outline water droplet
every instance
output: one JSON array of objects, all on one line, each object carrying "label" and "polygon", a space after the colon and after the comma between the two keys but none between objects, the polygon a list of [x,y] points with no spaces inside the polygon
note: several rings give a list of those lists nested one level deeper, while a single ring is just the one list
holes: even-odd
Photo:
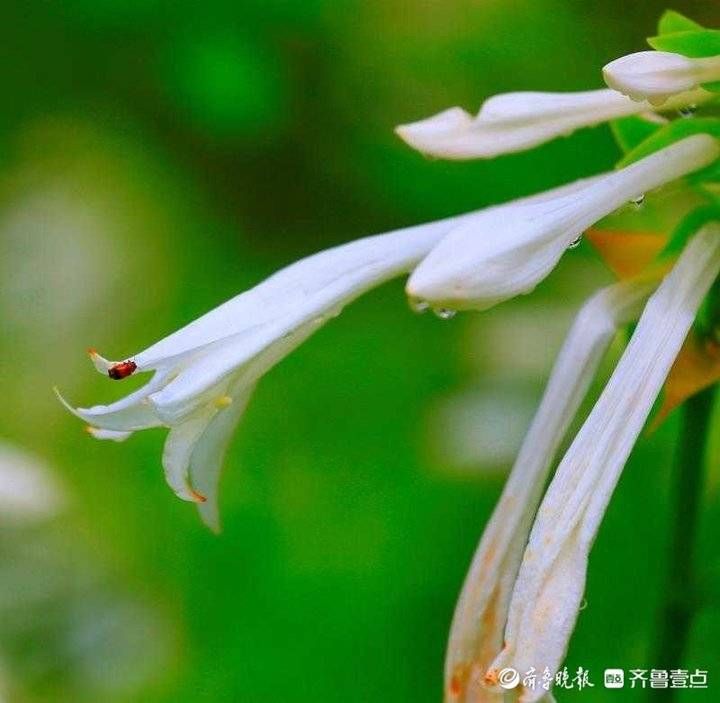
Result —
[{"label": "water droplet", "polygon": [[409,298],[408,303],[411,310],[416,313],[419,314],[425,313],[430,307],[430,305],[427,301],[417,298]]},{"label": "water droplet", "polygon": [[588,602],[586,598],[583,598],[578,610],[581,611],[585,610],[588,606]]},{"label": "water droplet", "polygon": [[637,196],[633,198],[632,198],[630,202],[634,205],[639,208],[644,203],[645,199],[645,194],[641,194]]},{"label": "water droplet", "polygon": [[678,113],[680,117],[684,118],[688,118],[693,117],[697,110],[697,106],[693,104],[688,105],[678,109]]},{"label": "water droplet", "polygon": [[456,315],[457,311],[447,308],[438,308],[433,310],[434,313],[439,319],[446,320],[452,319]]},{"label": "water droplet", "polygon": [[578,247],[581,244],[583,236],[582,234],[577,237],[568,245],[568,249],[574,249]]}]

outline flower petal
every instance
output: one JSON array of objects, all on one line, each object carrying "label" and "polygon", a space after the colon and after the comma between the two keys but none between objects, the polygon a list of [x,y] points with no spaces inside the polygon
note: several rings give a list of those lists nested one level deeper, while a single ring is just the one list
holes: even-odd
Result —
[{"label": "flower petal", "polygon": [[322,325],[326,318],[318,317],[307,322],[293,318],[269,325],[258,334],[246,339],[242,334],[224,343],[181,373],[165,387],[150,397],[156,412],[170,426],[183,422],[199,408],[223,394],[222,388],[233,374],[241,373],[247,384],[253,383],[282,358],[293,350]]},{"label": "flower petal", "polygon": [[101,440],[108,440],[116,442],[122,442],[129,438],[134,432],[129,432],[110,430],[87,426],[86,430],[93,438]]},{"label": "flower petal", "polygon": [[163,452],[162,461],[167,482],[178,497],[187,501],[201,503],[205,501],[205,497],[192,486],[189,479],[189,469],[191,456],[197,442],[205,431],[214,416],[219,411],[215,408],[208,407],[182,423],[171,428],[166,439]]},{"label": "flower petal", "polygon": [[643,51],[624,56],[609,63],[603,69],[603,75],[607,85],[636,101],[648,101],[654,105],[660,105],[673,95],[690,90],[705,82],[711,82],[720,79],[720,57],[698,58],[691,58],[678,54],[662,51]]},{"label": "flower petal", "polygon": [[553,196],[490,209],[452,230],[415,269],[407,284],[407,293],[411,298],[428,302],[434,307],[457,309],[484,309],[516,295],[529,292],[552,270],[568,247],[590,226],[632,198],[708,165],[720,155],[718,141],[708,135],[700,134],[679,141],[620,170],[562,191]]},{"label": "flower petal", "polygon": [[94,427],[115,431],[133,431],[161,426],[164,424],[155,411],[152,405],[147,401],[149,394],[161,387],[165,377],[158,373],[151,381],[133,393],[109,405],[98,405],[88,408],[75,408],[64,398],[56,387],[53,389],[60,402],[73,414]]},{"label": "flower petal", "polygon": [[230,391],[231,404],[216,414],[194,446],[190,461],[190,477],[193,488],[206,498],[205,502],[198,503],[198,511],[204,523],[215,532],[220,532],[220,524],[218,506],[218,491],[220,475],[224,458],[232,436],[245,411],[255,386],[250,384]]},{"label": "flower petal", "polygon": [[[449,227],[447,222],[440,228],[435,223],[422,229],[414,228],[412,241],[408,241],[406,231],[357,241],[351,255],[351,265],[345,263],[342,269],[336,265],[332,279],[327,271],[323,287],[308,283],[308,289],[312,286],[313,293],[292,298],[284,304],[286,314],[250,331],[227,338],[189,364],[166,386],[150,397],[160,417],[169,424],[181,422],[209,397],[218,395],[216,387],[243,365],[251,364],[252,369],[246,373],[247,383],[253,382],[294,349],[331,318],[339,313],[345,305],[369,289],[410,268],[427,253]],[[472,214],[453,221],[463,221],[478,215]],[[333,263],[337,263],[334,253],[331,257]]]},{"label": "flower petal", "polygon": [[96,370],[103,375],[107,376],[110,369],[117,365],[118,361],[110,361],[101,356],[94,348],[88,349],[88,354]]},{"label": "flower petal", "polygon": [[[530,668],[558,670],[578,614],[585,583],[588,555],[610,498],[622,470],[703,299],[720,272],[720,224],[714,223],[703,228],[688,244],[676,264],[647,304],[630,342],[607,385],[560,464],[538,511],[513,592],[505,635],[506,647],[493,663],[493,668],[513,667],[521,671]],[[519,700],[528,703],[539,698],[537,691],[525,690]]]},{"label": "flower petal", "polygon": [[463,215],[360,239],[307,257],[279,271],[253,288],[242,293],[131,358],[140,370],[168,367],[211,348],[215,344],[240,334],[257,331],[263,326],[287,316],[291,312],[313,304],[315,298],[329,288],[338,289],[346,277],[353,277],[359,271],[366,273],[365,288],[359,288],[358,295],[367,288],[409,270],[452,227],[476,213]]},{"label": "flower petal", "polygon": [[636,318],[657,281],[636,280],[616,284],[601,290],[587,301],[575,319],[555,363],[543,397],[500,498],[476,551],[454,614],[445,666],[447,700],[455,703],[478,703],[497,700],[497,695],[484,687],[484,678],[494,657],[501,648],[511,592],[523,554],[534,515],[555,454],[592,382],[603,356],[619,327]]},{"label": "flower petal", "polygon": [[[649,103],[639,103],[613,90],[604,90],[564,93],[521,92],[497,95],[486,100],[475,118],[457,106],[428,118],[396,127],[396,133],[410,146],[430,156],[448,159],[492,158],[504,154],[526,150],[561,136],[567,136],[578,128],[591,126],[617,118],[642,113],[654,109]],[[711,96],[705,91],[679,96],[673,103],[674,108],[699,102]]]}]

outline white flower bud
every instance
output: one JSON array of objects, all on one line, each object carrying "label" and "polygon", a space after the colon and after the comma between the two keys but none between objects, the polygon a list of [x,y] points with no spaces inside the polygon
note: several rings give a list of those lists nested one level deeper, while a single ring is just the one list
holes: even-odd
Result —
[{"label": "white flower bud", "polygon": [[[494,670],[510,666],[522,671],[529,668],[557,670],[562,662],[577,618],[585,587],[588,556],[611,496],[630,453],[640,433],[705,296],[720,272],[720,225],[713,223],[699,232],[686,247],[676,264],[647,303],[630,342],[603,392],[562,460],[539,508],[513,591],[505,634],[505,647],[491,666]],[[536,702],[544,692],[526,689],[521,692],[519,703]]]},{"label": "white flower bud", "polygon": [[545,198],[536,198],[490,209],[452,229],[419,265],[409,279],[406,290],[412,300],[427,302],[435,308],[460,309],[484,309],[522,293],[528,293],[552,271],[566,250],[586,229],[630,200],[709,164],[720,156],[720,147],[715,139],[707,135],[693,135],[620,170],[549,193]]},{"label": "white flower bud", "polygon": [[502,646],[510,598],[540,498],[557,450],[590,386],[602,359],[619,327],[637,318],[645,301],[657,284],[657,279],[621,282],[600,290],[586,302],[577,316],[559,353],[542,399],[499,500],[472,560],[453,619],[445,665],[446,700],[450,703],[495,703],[501,699],[486,687],[492,662]]},{"label": "white flower bud", "polygon": [[678,54],[661,51],[644,51],[624,56],[613,61],[603,68],[603,76],[608,86],[636,101],[647,101],[653,105],[661,105],[670,97],[682,92],[692,90],[702,83],[720,80],[720,56],[705,58],[691,58]]},{"label": "white flower bud", "polygon": [[[485,101],[476,117],[457,106],[425,119],[396,127],[396,132],[408,145],[429,156],[457,160],[494,157],[504,154],[526,150],[561,136],[567,136],[579,128],[591,126],[617,118],[644,113],[654,109],[650,103],[639,103],[615,91],[604,89],[592,91],[563,93],[521,92],[496,95]],[[711,95],[706,91],[699,90],[678,96],[666,109],[677,108],[707,100]]]}]

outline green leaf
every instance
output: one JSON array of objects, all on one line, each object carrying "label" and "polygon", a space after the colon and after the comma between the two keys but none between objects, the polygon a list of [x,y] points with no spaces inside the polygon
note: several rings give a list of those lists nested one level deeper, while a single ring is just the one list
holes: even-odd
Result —
[{"label": "green leaf", "polygon": [[[697,118],[674,120],[652,133],[649,137],[639,144],[623,157],[618,166],[623,167],[687,137],[697,134],[706,133],[720,139],[720,119],[716,118]],[[712,164],[709,168],[716,168]],[[703,173],[708,169],[704,169]]]},{"label": "green leaf", "polygon": [[699,229],[709,222],[720,219],[720,206],[713,204],[709,204],[700,206],[693,210],[684,217],[671,234],[668,242],[658,256],[659,259],[670,258],[674,257],[682,251],[689,240]]},{"label": "green leaf", "polygon": [[681,54],[688,57],[696,58],[720,55],[720,30],[705,29],[689,30],[670,33],[648,38],[648,42],[653,49]]},{"label": "green leaf", "polygon": [[613,135],[618,145],[624,153],[628,153],[651,136],[655,132],[659,130],[663,126],[656,122],[646,119],[640,116],[630,116],[613,120],[610,124]]},{"label": "green leaf", "polygon": [[694,30],[702,29],[701,25],[678,12],[673,10],[666,10],[660,18],[658,26],[658,34],[661,35]]}]

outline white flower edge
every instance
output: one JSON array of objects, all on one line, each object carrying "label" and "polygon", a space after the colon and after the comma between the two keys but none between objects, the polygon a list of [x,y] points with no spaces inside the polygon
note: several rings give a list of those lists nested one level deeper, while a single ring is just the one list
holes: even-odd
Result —
[{"label": "white flower edge", "polygon": [[[155,427],[171,427],[163,457],[166,479],[178,496],[198,504],[204,517],[217,529],[217,523],[206,516],[218,516],[215,504],[216,482],[203,480],[201,453],[194,448],[211,444],[218,431],[216,425],[225,428],[221,444],[226,444],[245,407],[252,388],[261,376],[351,301],[370,288],[412,269],[450,229],[481,215],[485,210],[478,211],[363,239],[312,255],[283,269],[250,290],[244,292],[125,361],[109,361],[90,349],[91,360],[100,373],[119,379],[136,372],[155,371],[147,384],[111,405],[98,405],[88,408],[75,408],[57,394],[66,407],[88,424],[88,432],[98,439],[125,441],[134,431]],[[562,191],[571,192],[596,179],[591,179],[526,198],[517,202],[541,202]],[[219,472],[208,463],[208,477]],[[237,413],[233,424],[226,418]]]},{"label": "white flower edge", "polygon": [[[486,159],[530,149],[561,136],[566,136],[583,127],[589,127],[618,118],[649,113],[655,118],[654,107],[651,103],[640,103],[612,89],[567,93],[520,92],[495,95],[484,102],[476,117],[459,107],[450,108],[428,118],[396,127],[396,134],[411,147],[431,157],[453,160]],[[707,100],[713,95],[704,90],[696,90],[678,96],[662,109],[675,109]]]},{"label": "white flower edge", "polygon": [[692,58],[674,53],[662,51],[643,51],[621,57],[607,64],[603,69],[603,77],[608,86],[635,101],[646,101],[655,106],[662,105],[669,98],[693,89],[702,84],[720,80],[720,56],[701,58]]},{"label": "white flower edge", "polygon": [[120,379],[135,372],[155,371],[149,383],[113,404],[76,409],[57,394],[69,410],[89,424],[89,433],[100,440],[125,441],[134,431],[154,427],[170,427],[163,455],[163,464],[168,483],[180,498],[198,503],[203,519],[217,530],[217,478],[224,451],[259,378],[359,295],[395,276],[408,272],[453,227],[478,213],[464,215],[362,239],[314,255],[287,267],[252,289],[241,294],[141,352],[121,362],[108,361],[92,350],[91,359],[99,372]]},{"label": "white flower edge", "polygon": [[450,703],[478,703],[497,701],[497,694],[487,690],[485,677],[496,654],[501,649],[510,598],[535,513],[555,454],[588,390],[606,351],[619,328],[637,318],[645,301],[657,284],[656,279],[620,282],[600,290],[585,303],[578,314],[557,357],[541,401],[497,505],[479,543],[464,583],[452,622],[445,664],[446,700]]},{"label": "white flower edge", "polygon": [[413,271],[406,285],[407,295],[414,301],[425,301],[432,306],[455,309],[486,309],[516,295],[528,293],[551,272],[570,245],[590,226],[634,198],[706,166],[720,156],[720,142],[707,134],[698,134],[676,142],[620,170],[549,193],[545,198],[522,201],[487,210],[451,229]]},{"label": "white flower edge", "polygon": [[[249,391],[264,373],[359,295],[393,277],[412,270],[450,231],[476,221],[487,224],[487,209],[473,213],[355,241],[300,260],[124,362],[111,362],[92,351],[92,360],[99,371],[118,379],[137,371],[155,371],[148,384],[113,404],[82,408],[67,407],[91,426],[91,433],[100,438],[121,441],[137,430],[164,426],[172,428],[162,457],[167,481],[180,498],[204,505],[210,497],[194,485],[203,482],[199,459],[192,459],[195,445],[216,435],[212,427],[238,424],[220,420],[221,415],[246,404]],[[600,176],[488,210],[512,213],[518,204],[529,207],[555,202],[561,194],[579,193],[608,177]],[[698,135],[670,148],[674,155],[656,156],[659,173],[668,174],[662,159],[688,167],[688,161],[697,160],[698,145],[718,149],[710,137]],[[497,295],[509,295],[499,279]],[[206,505],[203,513],[216,514],[215,505]],[[677,156],[686,142],[692,143],[687,152]]]},{"label": "white flower edge", "polygon": [[[655,400],[693,322],[700,304],[720,272],[720,223],[711,223],[698,232],[685,248],[676,264],[647,303],[634,333],[612,376],[561,462],[538,510],[511,599],[504,648],[492,665],[493,670],[510,666],[522,671],[530,668],[557,670],[563,659],[577,618],[585,586],[588,556],[614,488]],[[526,688],[520,697],[521,703],[531,703],[539,699],[539,693]]]}]

